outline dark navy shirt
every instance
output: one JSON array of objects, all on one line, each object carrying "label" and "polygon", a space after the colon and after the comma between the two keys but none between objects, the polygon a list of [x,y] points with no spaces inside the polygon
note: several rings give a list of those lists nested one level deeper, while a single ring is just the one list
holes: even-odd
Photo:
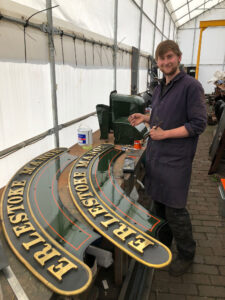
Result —
[{"label": "dark navy shirt", "polygon": [[149,139],[146,152],[146,173],[147,183],[152,199],[174,208],[182,208],[186,206],[187,197],[191,174],[192,163],[196,150],[199,135],[205,130],[207,120],[204,93],[202,86],[197,80],[182,71],[176,75],[168,85],[163,90],[163,83],[156,87],[153,95],[152,110],[150,121],[150,127],[161,123],[160,127],[165,130],[173,129],[184,125],[189,133],[189,137],[183,138],[163,139],[165,140],[156,141]]}]

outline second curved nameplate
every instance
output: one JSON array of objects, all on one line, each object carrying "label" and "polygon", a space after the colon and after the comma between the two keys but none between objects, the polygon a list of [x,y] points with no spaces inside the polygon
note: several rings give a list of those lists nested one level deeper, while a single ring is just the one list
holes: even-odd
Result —
[{"label": "second curved nameplate", "polygon": [[[69,183],[71,195],[75,205],[80,212],[89,223],[101,234],[122,250],[135,259],[147,266],[157,268],[164,267],[170,263],[172,256],[170,250],[156,239],[146,233],[149,229],[153,232],[160,223],[160,219],[148,216],[145,223],[146,229],[141,231],[139,224],[137,227],[137,222],[140,222],[140,217],[135,221],[136,216],[147,213],[141,205],[135,207],[132,203],[132,200],[127,197],[124,199],[123,194],[115,184],[113,179],[111,183],[110,182],[112,175],[110,162],[115,154],[113,145],[103,144],[89,151],[76,160],[71,170]],[[103,156],[108,164],[108,168],[101,166],[100,161]],[[108,185],[111,185],[110,194],[104,189],[108,189]],[[114,194],[117,197],[114,199]],[[129,221],[132,217],[132,222]]]}]

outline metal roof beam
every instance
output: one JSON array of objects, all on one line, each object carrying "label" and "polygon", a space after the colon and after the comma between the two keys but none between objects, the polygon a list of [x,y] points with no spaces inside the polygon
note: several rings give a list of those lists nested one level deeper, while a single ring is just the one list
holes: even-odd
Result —
[{"label": "metal roof beam", "polygon": [[191,0],[189,1],[187,0],[187,3],[185,4],[184,4],[173,11],[172,10],[171,15],[174,13],[188,4],[194,0]]},{"label": "metal roof beam", "polygon": [[[198,17],[208,11],[211,10],[211,9],[216,7],[217,5],[222,3],[225,2],[225,0],[221,1],[218,3],[207,9],[198,15],[191,19],[194,19]],[[186,23],[189,21],[186,22],[178,27],[178,29]],[[207,2],[211,1],[209,0],[210,1],[205,1]]]},{"label": "metal roof beam", "polygon": [[[176,20],[175,22],[177,22],[181,19],[186,16],[190,13],[196,10],[202,6],[204,4],[202,4],[192,10],[185,14],[181,17]],[[211,0],[207,0],[205,3],[205,4],[209,2],[211,2]]]},{"label": "metal roof beam", "polygon": [[187,4],[189,16],[189,21],[191,18],[190,13],[190,9],[188,0],[187,0]]}]

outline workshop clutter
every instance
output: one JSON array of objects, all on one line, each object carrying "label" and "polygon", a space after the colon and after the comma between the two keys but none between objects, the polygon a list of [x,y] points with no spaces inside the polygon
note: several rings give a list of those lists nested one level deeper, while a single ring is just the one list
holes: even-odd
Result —
[{"label": "workshop clutter", "polygon": [[219,188],[218,186],[220,195],[219,200],[219,212],[221,216],[225,218],[225,179],[223,178],[221,178],[220,181]]},{"label": "workshop clutter", "polygon": [[145,133],[144,131],[140,131],[136,128],[130,125],[128,118],[131,114],[136,113],[145,113],[145,102],[143,98],[139,96],[135,95],[128,95],[118,94],[117,91],[113,91],[110,93],[109,106],[101,104],[96,105],[96,110],[98,118],[100,130],[100,139],[108,139],[108,133],[112,130],[114,134],[114,143],[122,145],[133,145],[135,140],[142,140]]},{"label": "workshop clutter", "polygon": [[213,121],[213,114],[215,115],[217,123],[220,119],[225,106],[225,71],[216,71],[213,76],[208,82],[208,83],[213,82],[215,86],[215,90],[212,96],[211,94],[209,98],[209,103],[212,107],[213,113],[212,111],[209,115],[208,113],[208,123],[209,125],[213,125],[216,123],[214,122]]}]

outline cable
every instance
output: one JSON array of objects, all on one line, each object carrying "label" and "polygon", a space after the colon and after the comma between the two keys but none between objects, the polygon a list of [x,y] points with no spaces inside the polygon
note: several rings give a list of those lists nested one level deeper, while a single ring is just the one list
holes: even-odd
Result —
[{"label": "cable", "polygon": [[27,56],[26,41],[26,28],[29,24],[29,20],[34,16],[44,11],[46,11],[50,9],[52,9],[59,6],[60,5],[55,5],[57,6],[53,6],[39,11],[33,14],[29,17],[28,18],[25,22],[24,27],[24,48],[25,64],[27,61]]},{"label": "cable", "polygon": [[31,15],[26,21],[28,24],[29,21],[33,16],[42,12],[45,11],[58,7],[60,5],[57,5],[50,7],[39,11]]}]

